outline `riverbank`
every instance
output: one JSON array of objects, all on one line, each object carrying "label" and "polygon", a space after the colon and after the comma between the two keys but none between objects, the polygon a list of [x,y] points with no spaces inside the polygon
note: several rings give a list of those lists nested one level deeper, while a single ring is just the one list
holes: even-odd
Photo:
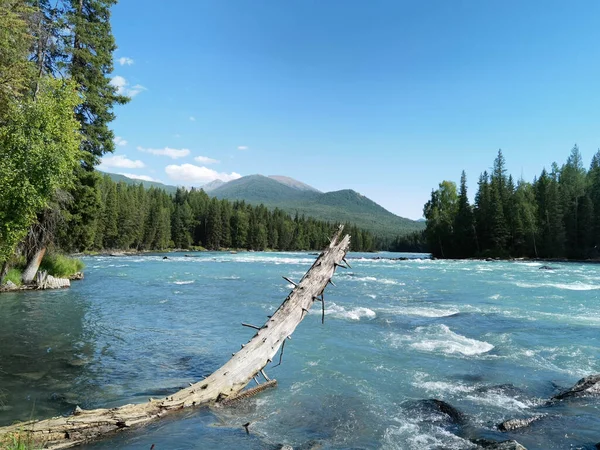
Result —
[{"label": "riverbank", "polygon": [[76,280],[82,280],[84,277],[83,270],[85,266],[83,262],[79,259],[57,253],[50,253],[45,255],[42,261],[34,279],[31,283],[22,283],[22,273],[26,265],[23,259],[17,261],[7,274],[2,285],[0,285],[0,292],[10,292],[28,290],[54,289],[70,287],[70,282]]}]

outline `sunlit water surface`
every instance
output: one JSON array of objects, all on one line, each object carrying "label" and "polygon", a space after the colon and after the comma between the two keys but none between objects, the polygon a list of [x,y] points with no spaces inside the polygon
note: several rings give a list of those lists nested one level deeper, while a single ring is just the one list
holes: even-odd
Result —
[{"label": "sunlit water surface", "polygon": [[[592,448],[600,439],[600,399],[588,397],[547,406],[546,400],[586,375],[600,373],[600,265],[550,264],[557,270],[539,270],[541,264],[531,262],[433,261],[410,254],[411,261],[374,260],[372,255],[351,254],[351,270],[339,270],[326,294],[327,315],[323,326],[318,303],[286,344],[282,366],[266,368],[268,375],[277,379],[279,386],[233,408],[189,411],[86,447],[90,449],[178,449],[248,449],[277,448],[283,443],[306,448],[319,444],[322,448],[473,449],[470,438],[516,439],[530,449]],[[86,257],[86,279],[63,291],[0,294],[0,424],[70,413],[77,404],[84,408],[109,407],[165,396],[213,372],[253,335],[253,330],[240,326],[241,322],[262,324],[292,288],[281,276],[299,279],[317,256],[305,253],[195,253],[193,258],[178,254],[135,257]],[[466,425],[448,424],[417,401],[432,398],[447,401],[468,416]],[[495,426],[503,420],[543,413],[548,416],[525,430],[500,434]],[[250,421],[250,435],[241,427]]]}]

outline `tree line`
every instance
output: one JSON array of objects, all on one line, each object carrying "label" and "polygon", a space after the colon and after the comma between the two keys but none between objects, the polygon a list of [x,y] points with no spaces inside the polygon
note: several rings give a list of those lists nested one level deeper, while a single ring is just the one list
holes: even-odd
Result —
[{"label": "tree line", "polygon": [[[64,212],[62,222],[56,237],[56,244],[65,251],[74,252],[114,249],[127,250],[144,250],[187,249],[199,247],[215,250],[226,248],[261,250],[269,249],[282,250],[320,250],[328,244],[335,226],[328,222],[297,216],[293,217],[278,209],[271,211],[262,205],[254,206],[241,201],[233,202],[210,197],[201,189],[186,190],[180,187],[174,195],[153,187],[147,190],[140,184],[133,185],[122,182],[116,183],[107,175],[92,173],[89,177],[98,178],[82,189],[78,201],[70,203]],[[375,239],[372,234],[348,224],[346,229],[352,236],[352,246],[355,251],[372,251],[375,247]]]},{"label": "tree line", "polygon": [[443,258],[494,257],[521,257],[587,259],[599,257],[600,231],[600,150],[593,156],[589,170],[585,169],[579,149],[575,144],[563,166],[552,163],[550,171],[544,169],[531,183],[521,179],[515,182],[511,174],[507,176],[506,164],[503,154],[499,151],[490,174],[486,170],[479,176],[478,187],[472,206],[468,200],[466,175],[463,170],[458,189],[454,182],[444,181],[432,192],[430,200],[424,205],[424,215],[427,220],[425,235],[430,251],[434,256]]},{"label": "tree line", "polygon": [[0,0],[0,283],[18,254],[27,260],[27,274],[35,274],[46,248],[54,239],[64,208],[84,189],[95,179],[90,174],[102,155],[114,150],[113,133],[109,126],[114,117],[113,106],[128,102],[109,81],[113,66],[113,53],[116,47],[110,24],[110,9],[117,1],[110,0]]}]

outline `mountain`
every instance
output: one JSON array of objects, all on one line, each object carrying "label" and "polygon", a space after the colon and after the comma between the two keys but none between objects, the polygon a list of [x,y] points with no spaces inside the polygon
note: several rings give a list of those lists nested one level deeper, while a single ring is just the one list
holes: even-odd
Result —
[{"label": "mountain", "polygon": [[208,193],[218,188],[224,184],[225,184],[225,182],[219,179],[213,181],[203,185],[200,187],[207,193]]},{"label": "mountain", "polygon": [[210,195],[218,198],[232,200],[243,200],[252,204],[263,204],[270,208],[279,208],[293,215],[297,213],[303,215],[333,222],[349,222],[383,237],[392,238],[398,235],[424,229],[424,224],[397,216],[366,197],[352,190],[343,190],[332,192],[322,193],[311,187],[295,180],[283,177],[287,182],[282,182],[275,178],[258,175],[250,175],[226,183],[211,191]]},{"label": "mountain", "polygon": [[279,182],[290,187],[303,191],[310,191],[320,193],[322,192],[309,185],[289,177],[277,175],[271,175],[267,178],[275,179],[274,180]]},{"label": "mountain", "polygon": [[108,172],[104,172],[97,170],[98,173],[102,175],[108,175],[115,183],[122,182],[129,184],[142,184],[146,188],[154,187],[155,188],[162,189],[169,193],[175,193],[177,189],[177,186],[168,185],[158,182],[135,179],[122,175]]},{"label": "mountain", "polygon": [[[306,184],[292,178],[281,176],[250,175],[228,182],[216,180],[200,187],[210,195],[220,199],[241,200],[251,204],[262,204],[271,209],[278,208],[292,215],[298,214],[332,222],[348,222],[368,230],[381,237],[390,238],[402,234],[425,229],[425,222],[415,221],[397,216],[368,198],[351,189],[323,193]],[[124,182],[128,184],[141,184],[148,188],[151,187],[163,189],[170,193],[175,193],[178,187],[161,183],[129,178],[123,175],[99,172],[110,176],[116,182]]]}]

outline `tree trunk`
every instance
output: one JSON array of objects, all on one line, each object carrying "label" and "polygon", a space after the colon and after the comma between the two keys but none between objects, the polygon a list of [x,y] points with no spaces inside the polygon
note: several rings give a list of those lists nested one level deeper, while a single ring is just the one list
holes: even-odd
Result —
[{"label": "tree trunk", "polygon": [[[253,337],[223,366],[205,379],[168,397],[141,404],[130,404],[110,409],[82,410],[78,406],[72,416],[55,418],[41,421],[33,421],[0,428],[0,443],[17,435],[30,439],[36,443],[44,443],[44,448],[57,449],[67,448],[102,437],[129,427],[137,426],[184,408],[228,403],[241,396],[246,397],[275,384],[276,380],[269,380],[264,370],[281,347],[283,357],[283,345],[306,316],[314,301],[321,301],[324,314],[323,292],[338,266],[344,267],[343,262],[350,245],[350,235],[341,238],[343,227],[341,226],[327,249],[323,251],[309,270],[295,287],[273,315],[260,327],[244,324],[257,330]],[[241,392],[259,373],[268,381],[253,389]]]},{"label": "tree trunk", "polygon": [[22,279],[23,283],[27,284],[31,283],[34,279],[44,256],[46,251],[46,246],[39,248],[34,252],[29,260],[26,268],[22,274]]},{"label": "tree trunk", "polygon": [[5,261],[2,265],[2,267],[0,271],[0,285],[2,285],[7,274],[9,269],[9,266],[8,261]]}]

